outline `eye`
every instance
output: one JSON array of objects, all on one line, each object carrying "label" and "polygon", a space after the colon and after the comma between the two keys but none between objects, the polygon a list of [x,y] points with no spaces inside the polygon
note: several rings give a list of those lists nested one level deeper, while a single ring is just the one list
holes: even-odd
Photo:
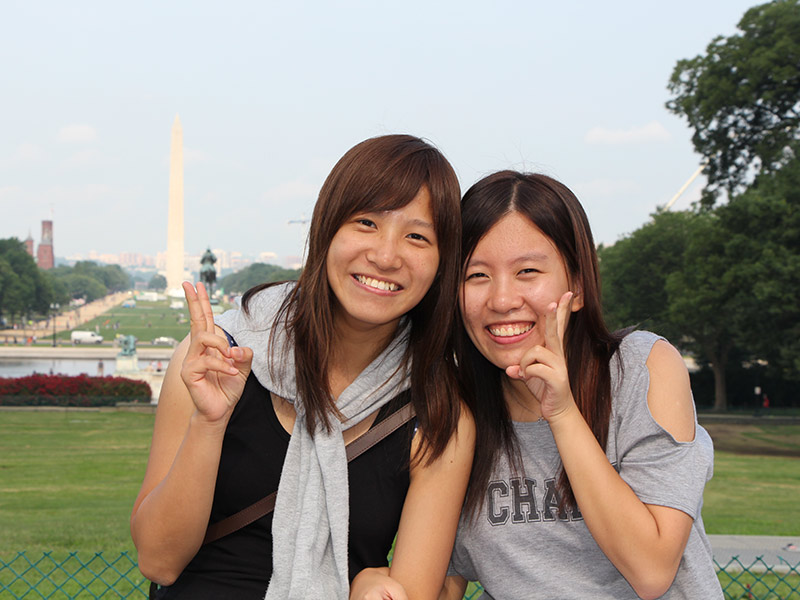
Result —
[{"label": "eye", "polygon": [[541,271],[535,268],[526,268],[519,271],[519,274],[531,274],[540,273]]},{"label": "eye", "polygon": [[355,219],[356,224],[362,225],[366,227],[375,228],[376,226],[375,222],[372,220],[368,218],[364,217],[359,217]]},{"label": "eye", "polygon": [[407,237],[413,240],[426,242],[430,243],[429,239],[423,235],[418,233],[411,233],[407,235]]},{"label": "eye", "polygon": [[475,272],[471,273],[468,273],[465,278],[465,281],[467,281],[480,278],[486,278],[488,277],[485,273],[481,272]]}]

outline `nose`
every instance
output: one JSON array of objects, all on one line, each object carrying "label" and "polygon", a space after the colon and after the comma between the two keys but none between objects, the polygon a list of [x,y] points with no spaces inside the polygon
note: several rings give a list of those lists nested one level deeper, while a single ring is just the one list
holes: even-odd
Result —
[{"label": "nose", "polygon": [[398,243],[394,236],[388,233],[375,235],[372,246],[368,250],[367,255],[367,259],[381,270],[392,270],[400,268],[402,261],[398,247]]},{"label": "nose", "polygon": [[492,281],[487,305],[489,309],[497,313],[507,313],[520,308],[523,303],[523,297],[513,282],[507,278],[500,278]]}]

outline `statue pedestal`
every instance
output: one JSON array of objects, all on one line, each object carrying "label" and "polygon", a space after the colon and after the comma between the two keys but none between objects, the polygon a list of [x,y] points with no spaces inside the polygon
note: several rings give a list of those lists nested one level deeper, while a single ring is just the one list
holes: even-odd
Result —
[{"label": "statue pedestal", "polygon": [[122,375],[131,373],[135,373],[139,372],[137,355],[135,353],[131,355],[126,355],[118,354],[116,357],[115,374]]}]

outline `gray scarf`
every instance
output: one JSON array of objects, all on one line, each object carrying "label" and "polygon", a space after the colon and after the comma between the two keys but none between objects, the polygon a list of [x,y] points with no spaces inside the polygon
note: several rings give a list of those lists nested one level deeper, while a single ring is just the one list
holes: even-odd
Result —
[{"label": "gray scarf", "polygon": [[297,414],[281,475],[273,518],[273,574],[264,600],[323,598],[347,600],[349,596],[348,557],[349,491],[347,461],[342,431],[358,423],[409,386],[408,374],[399,368],[408,343],[407,327],[342,393],[335,402],[345,419],[342,424],[334,417],[331,433],[319,429],[312,438],[307,430],[302,399],[297,397],[294,356],[283,322],[278,323],[273,340],[273,360],[271,366],[267,351],[276,313],[293,283],[266,289],[253,296],[249,303],[249,316],[241,310],[229,310],[215,319],[240,345],[254,349],[252,371],[265,388],[293,403]]}]

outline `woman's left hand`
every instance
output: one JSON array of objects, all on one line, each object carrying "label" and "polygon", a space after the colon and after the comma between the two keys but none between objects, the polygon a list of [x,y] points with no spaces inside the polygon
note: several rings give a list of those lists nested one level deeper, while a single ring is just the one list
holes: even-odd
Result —
[{"label": "woman's left hand", "polygon": [[398,582],[390,577],[388,567],[381,568],[368,568],[361,571],[354,579],[351,585],[350,600],[408,600],[408,597],[402,585]]},{"label": "woman's left hand", "polygon": [[575,404],[570,388],[564,348],[564,339],[566,328],[571,311],[573,292],[566,292],[557,303],[553,302],[548,307],[548,311],[545,317],[545,336],[544,345],[534,346],[523,355],[520,364],[507,367],[506,373],[510,378],[524,381],[530,391],[540,404],[542,418],[549,421],[557,417]]}]

